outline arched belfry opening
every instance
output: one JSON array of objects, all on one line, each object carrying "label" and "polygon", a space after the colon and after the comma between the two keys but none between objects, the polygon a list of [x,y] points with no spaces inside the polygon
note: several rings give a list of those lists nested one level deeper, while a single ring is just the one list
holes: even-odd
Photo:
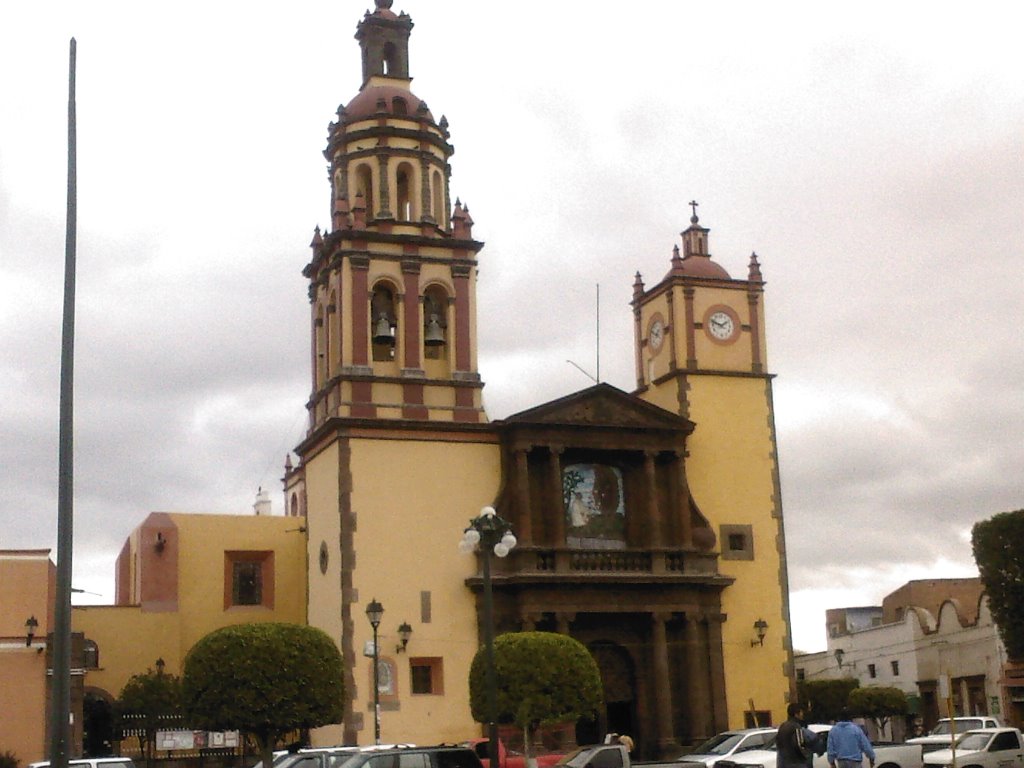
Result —
[{"label": "arched belfry opening", "polygon": [[412,221],[414,217],[414,211],[412,191],[414,182],[414,173],[413,166],[408,162],[403,161],[399,165],[396,172],[396,189],[397,195],[396,214],[399,221]]},{"label": "arched belfry opening", "polygon": [[397,341],[397,328],[398,322],[395,292],[391,286],[383,281],[374,286],[370,307],[370,333],[372,345],[372,359],[376,362],[392,361],[395,357],[395,349]]},{"label": "arched belfry opening", "polygon": [[423,303],[423,334],[424,354],[425,360],[444,360],[448,357],[447,353],[449,346],[448,296],[443,287],[435,285],[429,287],[425,293]]}]

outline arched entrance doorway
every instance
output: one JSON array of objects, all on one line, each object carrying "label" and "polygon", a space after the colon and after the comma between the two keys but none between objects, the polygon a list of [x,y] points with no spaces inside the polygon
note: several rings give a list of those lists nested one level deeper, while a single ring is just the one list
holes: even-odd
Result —
[{"label": "arched entrance doorway", "polygon": [[597,723],[587,724],[596,731],[593,733],[578,733],[578,743],[592,743],[599,740],[607,733],[627,734],[635,738],[637,732],[635,699],[636,679],[634,663],[628,651],[620,645],[607,641],[597,641],[589,645],[589,649],[594,657],[600,670],[605,699],[605,711]]},{"label": "arched entrance doorway", "polygon": [[83,702],[83,757],[101,757],[113,755],[114,723],[112,700],[108,693],[99,689],[91,688],[85,692]]}]

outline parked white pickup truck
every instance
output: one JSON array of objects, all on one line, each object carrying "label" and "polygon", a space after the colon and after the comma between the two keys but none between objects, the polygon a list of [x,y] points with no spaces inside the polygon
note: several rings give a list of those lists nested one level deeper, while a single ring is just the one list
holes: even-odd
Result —
[{"label": "parked white pickup truck", "polygon": [[954,765],[958,768],[1024,768],[1024,738],[1017,728],[983,728],[969,731],[959,737],[952,748],[933,751],[924,756],[924,768],[949,768]]},{"label": "parked white pickup truck", "polygon": [[927,754],[935,750],[948,749],[953,739],[970,730],[985,728],[1003,727],[1003,723],[993,716],[965,716],[952,719],[946,718],[940,719],[934,728],[925,736],[908,739],[907,743],[921,745],[923,754]]},{"label": "parked white pickup truck", "polygon": [[[875,768],[922,768],[922,755],[920,746],[901,744],[873,744],[876,755]],[[717,761],[715,768],[776,768],[777,756],[773,742],[769,748],[744,752],[727,759]],[[824,738],[831,727],[830,725],[810,724],[809,729]],[[826,755],[814,756],[813,768],[829,768]]]}]

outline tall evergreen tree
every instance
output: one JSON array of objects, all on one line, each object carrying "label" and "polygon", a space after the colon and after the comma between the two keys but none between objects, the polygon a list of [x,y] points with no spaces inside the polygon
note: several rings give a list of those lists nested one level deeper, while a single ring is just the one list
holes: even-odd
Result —
[{"label": "tall evergreen tree", "polygon": [[988,597],[990,609],[1009,657],[1012,661],[1024,661],[1024,509],[998,514],[973,526],[972,533],[972,549],[982,582]]}]

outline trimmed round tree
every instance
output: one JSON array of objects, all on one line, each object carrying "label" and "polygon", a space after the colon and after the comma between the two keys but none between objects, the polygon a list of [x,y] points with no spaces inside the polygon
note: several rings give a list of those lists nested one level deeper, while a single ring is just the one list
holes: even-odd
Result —
[{"label": "trimmed round tree", "polygon": [[[583,717],[594,717],[603,703],[603,692],[599,669],[593,657],[583,644],[569,636],[547,632],[521,632],[503,634],[494,639],[494,653],[496,692],[496,717],[498,723],[512,723],[523,730],[526,756],[530,761],[531,734],[538,726],[576,721]],[[481,648],[475,656],[471,666],[469,681],[471,712],[476,722],[485,723],[489,721],[485,648]]]},{"label": "trimmed round tree", "polygon": [[186,656],[182,679],[182,695],[185,710],[192,726],[212,730],[238,730],[254,738],[259,746],[264,766],[271,766],[273,748],[282,737],[297,729],[312,728],[341,721],[343,708],[343,667],[340,652],[330,636],[317,628],[294,624],[269,622],[234,625],[214,631],[197,642]]},{"label": "trimmed round tree", "polygon": [[848,706],[853,712],[873,720],[878,730],[879,734],[883,733],[888,723],[892,717],[906,715],[909,709],[906,694],[898,687],[877,686],[855,688],[850,693],[848,699]]},{"label": "trimmed round tree", "polygon": [[859,684],[857,680],[849,677],[839,679],[798,681],[797,686],[798,700],[807,704],[810,722],[825,723],[837,720],[843,708],[847,706],[852,691],[858,688]]}]

